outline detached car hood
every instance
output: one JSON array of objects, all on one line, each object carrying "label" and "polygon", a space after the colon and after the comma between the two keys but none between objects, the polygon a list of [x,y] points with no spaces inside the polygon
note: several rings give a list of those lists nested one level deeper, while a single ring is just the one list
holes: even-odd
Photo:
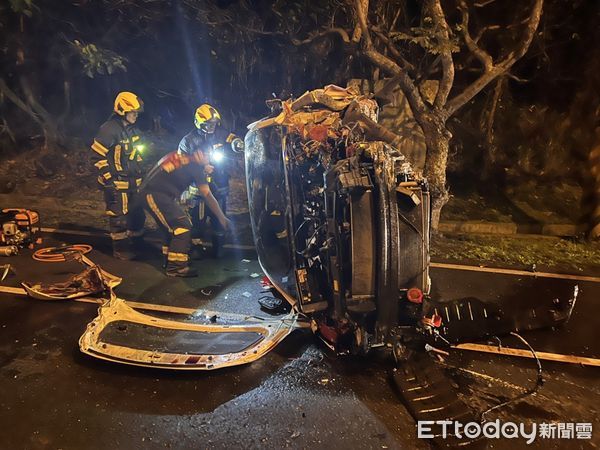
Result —
[{"label": "detached car hood", "polygon": [[79,342],[80,349],[84,353],[94,357],[120,363],[149,367],[188,370],[209,370],[249,363],[258,359],[270,351],[297,327],[297,314],[293,313],[276,319],[262,319],[258,317],[220,313],[199,310],[191,316],[157,314],[153,315],[141,313],[129,306],[123,300],[114,296],[99,308],[99,314],[87,327]]}]

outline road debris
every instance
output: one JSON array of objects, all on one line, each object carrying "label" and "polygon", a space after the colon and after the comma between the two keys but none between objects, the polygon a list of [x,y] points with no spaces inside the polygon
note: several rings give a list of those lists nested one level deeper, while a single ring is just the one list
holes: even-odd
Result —
[{"label": "road debris", "polygon": [[0,277],[0,281],[4,281],[11,269],[11,265],[9,264],[3,264],[5,265],[0,265],[0,271],[1,275]]},{"label": "road debris", "polygon": [[71,257],[87,267],[80,273],[69,277],[66,281],[57,283],[41,283],[43,282],[31,283],[25,282],[21,283],[27,294],[33,298],[43,300],[64,300],[80,298],[109,291],[120,284],[122,279],[105,271],[84,255],[80,254],[76,254]]}]

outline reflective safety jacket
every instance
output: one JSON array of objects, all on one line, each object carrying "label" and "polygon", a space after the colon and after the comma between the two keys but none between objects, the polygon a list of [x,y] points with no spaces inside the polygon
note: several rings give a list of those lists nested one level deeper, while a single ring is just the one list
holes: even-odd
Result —
[{"label": "reflective safety jacket", "polygon": [[[181,140],[178,147],[178,153],[183,154],[190,154],[197,150],[201,150],[206,153],[211,151],[213,147],[218,143],[229,142],[229,135],[226,139],[223,133],[218,131],[208,135],[195,128],[185,136]],[[211,191],[217,198],[229,195],[228,194],[230,174],[231,170],[229,157],[218,163],[212,163],[214,169],[212,173],[208,178]],[[228,146],[223,146],[222,149],[226,154]]]},{"label": "reflective safety jacket", "polygon": [[153,167],[145,178],[140,189],[143,192],[157,192],[166,194],[177,200],[185,190],[192,184],[199,186],[207,183],[204,171],[204,166],[198,161],[197,154],[193,153],[191,155],[179,153],[175,151],[166,155]]},{"label": "reflective safety jacket", "polygon": [[98,171],[98,183],[103,187],[111,187],[123,191],[136,191],[141,183],[142,175],[141,163],[142,159],[140,152],[136,146],[140,144],[140,133],[138,129],[132,126],[125,126],[121,118],[113,116],[101,126],[91,146],[93,153],[92,162]]},{"label": "reflective safety jacket", "polygon": [[209,134],[204,133],[197,129],[194,129],[182,138],[178,146],[178,153],[191,154],[196,151],[201,150],[206,153],[210,152],[214,144],[217,143],[217,133]]}]

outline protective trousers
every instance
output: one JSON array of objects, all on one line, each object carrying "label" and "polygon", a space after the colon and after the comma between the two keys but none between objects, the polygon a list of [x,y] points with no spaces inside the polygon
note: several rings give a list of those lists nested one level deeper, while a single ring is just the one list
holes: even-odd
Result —
[{"label": "protective trousers", "polygon": [[[218,258],[221,254],[225,236],[225,230],[214,213],[206,205],[202,198],[189,212],[193,226],[192,233],[192,238],[199,238],[203,235],[206,236],[208,228],[208,220],[210,222],[212,246],[214,255]],[[219,196],[220,192],[215,192],[214,195],[222,211],[226,213],[227,205],[227,194]]]},{"label": "protective trousers", "polygon": [[158,192],[151,192],[145,191],[142,195],[146,207],[157,223],[160,227],[163,235],[163,252],[166,256],[167,262],[167,272],[177,270],[188,265],[189,261],[189,253],[191,246],[191,231],[192,225],[188,216],[180,204],[173,198],[166,194]]},{"label": "protective trousers", "polygon": [[113,245],[113,253],[122,253],[131,251],[131,246],[128,238],[136,239],[142,236],[144,229],[145,217],[142,205],[136,200],[137,192],[120,191],[113,188],[104,188],[103,190],[106,207],[106,213],[109,218],[109,230]]}]

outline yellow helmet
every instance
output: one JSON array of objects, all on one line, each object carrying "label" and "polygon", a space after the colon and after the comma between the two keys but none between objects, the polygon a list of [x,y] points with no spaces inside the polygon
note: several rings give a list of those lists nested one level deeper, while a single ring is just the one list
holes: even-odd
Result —
[{"label": "yellow helmet", "polygon": [[134,111],[137,112],[143,112],[143,102],[136,94],[129,92],[120,92],[117,96],[114,103],[114,111],[119,115],[124,116],[128,112]]},{"label": "yellow helmet", "polygon": [[195,113],[195,121],[194,119],[195,126],[205,132],[210,133],[214,132],[215,127],[220,124],[221,117],[218,111],[212,106],[208,104],[203,104],[199,107],[198,107]]}]

